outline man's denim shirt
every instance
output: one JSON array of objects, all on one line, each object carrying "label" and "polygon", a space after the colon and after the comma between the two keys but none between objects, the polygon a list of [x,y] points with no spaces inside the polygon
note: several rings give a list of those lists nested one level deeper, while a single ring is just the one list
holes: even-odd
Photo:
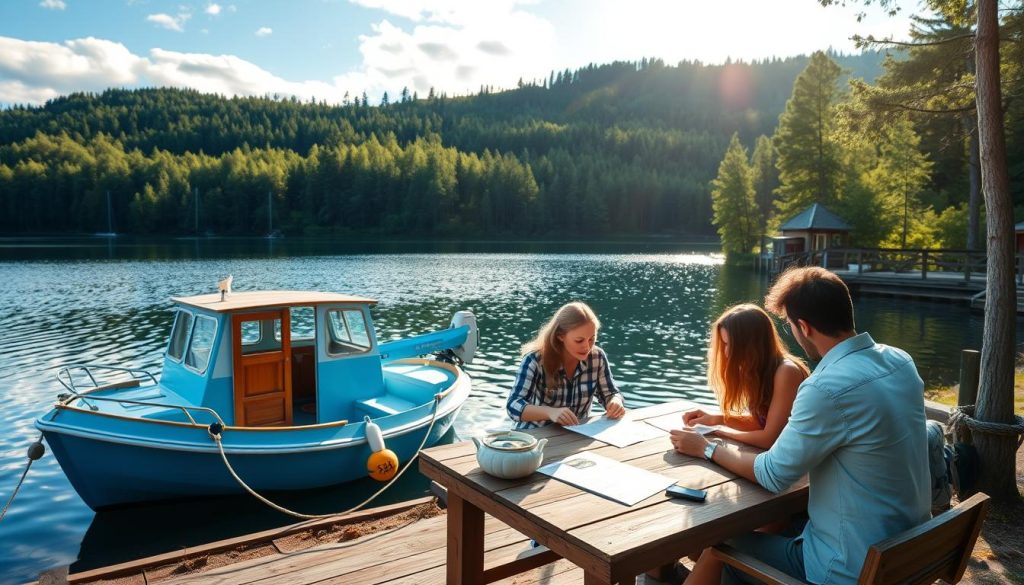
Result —
[{"label": "man's denim shirt", "polygon": [[875,343],[866,332],[840,342],[825,355],[812,374],[800,385],[788,423],[772,448],[755,459],[754,472],[759,484],[774,492],[782,491],[809,473],[809,520],[802,534],[806,579],[816,584],[856,583],[869,546],[927,520],[930,516],[930,491],[922,381],[910,356],[903,350]]}]

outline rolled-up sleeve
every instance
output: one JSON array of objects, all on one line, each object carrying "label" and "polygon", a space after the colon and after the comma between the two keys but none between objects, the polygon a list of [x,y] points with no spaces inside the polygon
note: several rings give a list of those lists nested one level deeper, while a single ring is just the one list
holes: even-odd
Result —
[{"label": "rolled-up sleeve", "polygon": [[772,447],[767,451],[757,456],[754,462],[754,474],[759,484],[773,492],[781,492],[803,477],[843,443],[848,431],[840,411],[827,391],[812,384],[804,383],[798,391],[789,421]]},{"label": "rolled-up sleeve", "polygon": [[604,351],[598,348],[599,354],[599,363],[596,388],[595,389],[598,399],[603,406],[607,406],[607,400],[613,396],[620,393],[615,384],[607,357]]},{"label": "rolled-up sleeve", "polygon": [[542,380],[540,374],[540,365],[534,354],[526,356],[522,362],[513,387],[507,400],[506,408],[509,416],[513,421],[520,422],[526,405],[533,403],[533,398],[539,384]]}]

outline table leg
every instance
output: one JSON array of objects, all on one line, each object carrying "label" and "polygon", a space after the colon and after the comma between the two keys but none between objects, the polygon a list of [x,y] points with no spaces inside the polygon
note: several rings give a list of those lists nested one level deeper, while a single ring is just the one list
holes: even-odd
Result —
[{"label": "table leg", "polygon": [[474,505],[449,490],[447,513],[447,575],[446,584],[451,585],[477,585],[483,582],[484,532],[483,512]]},{"label": "table leg", "polygon": [[607,581],[602,578],[588,571],[584,571],[584,585],[609,585]]}]

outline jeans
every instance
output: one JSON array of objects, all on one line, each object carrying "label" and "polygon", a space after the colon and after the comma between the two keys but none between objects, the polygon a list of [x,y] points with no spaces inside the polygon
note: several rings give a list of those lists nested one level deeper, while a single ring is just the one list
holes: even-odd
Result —
[{"label": "jeans", "polygon": [[[798,536],[789,537],[780,535],[757,532],[754,532],[728,540],[727,543],[736,549],[752,556],[791,576],[805,580],[804,561],[802,551],[802,537]],[[722,585],[739,585],[760,584],[758,580],[726,564],[723,570],[721,581]]]}]

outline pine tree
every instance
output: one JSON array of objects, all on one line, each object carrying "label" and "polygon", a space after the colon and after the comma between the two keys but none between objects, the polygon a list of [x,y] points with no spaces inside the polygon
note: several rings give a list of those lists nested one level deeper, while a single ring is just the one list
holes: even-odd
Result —
[{"label": "pine tree", "polygon": [[781,218],[789,218],[815,202],[833,206],[838,199],[837,187],[841,167],[834,132],[834,112],[839,93],[837,82],[841,73],[840,67],[822,51],[813,54],[808,65],[795,81],[791,98],[787,102],[773,141],[776,146],[780,185],[775,191],[779,198],[776,204]]},{"label": "pine tree", "polygon": [[919,198],[921,192],[931,175],[932,164],[919,149],[920,139],[906,115],[902,119],[893,122],[884,132],[885,139],[879,147],[879,163],[868,175],[867,183],[877,196],[885,213],[881,220],[892,224],[888,238],[888,243],[897,243],[902,248],[907,248],[908,228],[912,219],[921,217],[924,211]]},{"label": "pine tree", "polygon": [[727,253],[749,253],[757,242],[758,235],[758,209],[754,198],[753,173],[748,162],[746,149],[739,141],[738,133],[734,133],[724,157],[719,167],[717,178],[711,182],[712,193],[713,222],[721,237],[723,250]]},{"label": "pine tree", "polygon": [[779,186],[778,171],[775,165],[773,144],[769,137],[762,135],[757,138],[752,156],[751,164],[756,201],[759,213],[759,223],[760,235],[766,234],[768,225],[771,219],[774,208],[774,201],[773,192]]}]

